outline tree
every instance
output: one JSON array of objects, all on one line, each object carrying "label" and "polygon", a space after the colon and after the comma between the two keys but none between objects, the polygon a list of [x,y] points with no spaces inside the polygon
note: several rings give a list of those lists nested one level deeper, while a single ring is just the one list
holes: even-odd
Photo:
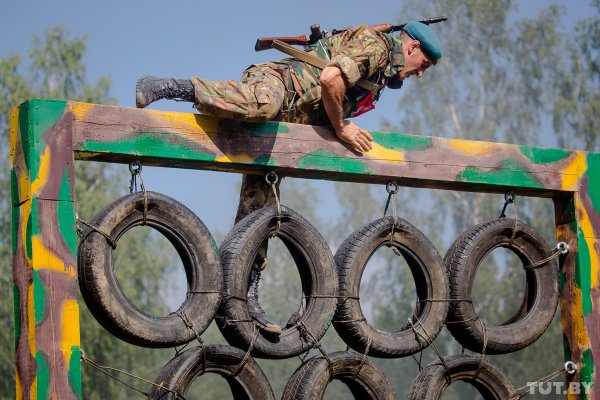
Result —
[{"label": "tree", "polygon": [[[30,68],[28,73],[23,73],[20,56],[16,55],[0,59],[0,134],[3,139],[0,146],[1,155],[7,160],[10,114],[11,108],[32,97],[40,97],[99,103],[109,103],[114,100],[109,96],[110,79],[103,76],[94,86],[86,82],[86,67],[83,62],[86,38],[71,38],[62,27],[58,26],[47,31],[44,38],[34,37],[32,49],[29,54]],[[158,314],[166,312],[166,286],[161,284],[176,265],[174,252],[165,251],[169,246],[167,242],[154,232],[136,229],[131,235],[127,234],[119,243],[117,276],[124,291],[137,305],[146,310]],[[13,398],[15,389],[14,366],[14,333],[11,294],[12,281],[10,216],[11,212],[9,163],[4,163],[0,173],[0,229],[2,234],[0,240],[0,253],[3,261],[0,265],[0,323],[7,328],[0,331],[0,357],[4,361],[0,367],[0,398]],[[88,356],[102,364],[106,364],[136,373],[152,380],[170,355],[165,351],[153,351],[143,350],[119,341],[103,330],[88,312],[84,302],[80,299],[82,348],[86,350]],[[125,192],[114,185],[121,170],[113,166],[82,162],[77,162],[76,167],[76,209],[80,219],[89,220],[96,211]],[[85,365],[82,372],[85,397],[91,399],[126,399],[130,393],[119,384]],[[136,271],[139,265],[144,265],[144,275]],[[128,176],[124,176],[121,187],[125,189]]]}]

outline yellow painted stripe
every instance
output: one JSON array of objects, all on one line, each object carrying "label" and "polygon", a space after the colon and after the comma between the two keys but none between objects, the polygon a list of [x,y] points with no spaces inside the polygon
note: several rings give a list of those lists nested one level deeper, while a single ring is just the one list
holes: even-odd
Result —
[{"label": "yellow painted stripe", "polygon": [[366,153],[370,158],[389,161],[400,162],[404,161],[405,157],[405,153],[401,151],[393,150],[390,149],[373,142],[372,144],[373,146],[371,150]]},{"label": "yellow painted stripe", "polygon": [[576,154],[572,161],[564,168],[563,172],[562,183],[561,185],[563,190],[574,191],[578,191],[578,184],[583,172],[586,168],[586,157],[584,153],[580,152],[576,152]]},{"label": "yellow painted stripe", "polygon": [[20,376],[20,375],[17,368],[15,367],[16,387],[16,397],[14,397],[18,400],[23,399],[24,395],[21,381]]},{"label": "yellow painted stripe", "polygon": [[61,350],[65,359],[65,365],[68,367],[72,353],[72,348],[80,346],[79,312],[78,303],[74,300],[65,300],[62,309],[62,331]]},{"label": "yellow painted stripe", "polygon": [[41,156],[40,163],[40,168],[37,177],[32,181],[31,186],[31,190],[32,196],[39,194],[48,181],[49,177],[50,170],[51,156],[51,152],[47,146]]},{"label": "yellow painted stripe", "polygon": [[74,266],[65,266],[64,262],[51,251],[47,249],[38,236],[32,236],[32,244],[33,258],[32,262],[34,271],[43,268],[65,273],[72,277],[76,277],[76,272]]},{"label": "yellow painted stripe", "polygon": [[478,142],[468,141],[457,139],[450,139],[449,142],[450,146],[461,153],[472,156],[479,156],[490,155],[494,150],[498,149],[498,145],[494,143]]},{"label": "yellow painted stripe", "polygon": [[587,212],[578,195],[575,195],[575,205],[579,218],[578,225],[582,232],[587,246],[589,250],[590,268],[590,281],[591,289],[594,289],[598,287],[598,274],[600,270],[600,255],[596,247],[596,239],[592,223]]},{"label": "yellow painted stripe", "polygon": [[249,154],[229,155],[225,154],[221,156],[216,158],[215,161],[219,162],[232,163],[230,162],[250,163],[254,160],[253,159]]},{"label": "yellow painted stripe", "polygon": [[[151,118],[157,121],[163,121],[163,124],[157,124],[162,126],[167,130],[171,130],[190,133],[203,133],[218,132],[219,119],[200,115],[199,114],[168,111],[152,110],[138,110],[142,112],[149,114]],[[73,113],[76,119],[85,120],[88,113],[92,111],[98,106],[94,104],[84,103],[77,103],[69,102],[66,109]],[[107,106],[101,106],[104,108]]]},{"label": "yellow painted stripe", "polygon": [[36,343],[35,338],[36,334],[35,325],[35,320],[34,299],[33,284],[30,284],[27,289],[27,307],[28,329],[28,342],[30,351],[33,358],[35,359],[36,351]]}]

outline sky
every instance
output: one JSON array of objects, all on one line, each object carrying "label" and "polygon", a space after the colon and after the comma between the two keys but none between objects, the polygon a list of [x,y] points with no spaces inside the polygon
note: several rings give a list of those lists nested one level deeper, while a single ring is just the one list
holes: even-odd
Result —
[{"label": "sky", "polygon": [[[148,74],[163,77],[187,78],[198,76],[209,79],[239,79],[243,70],[251,64],[285,57],[273,50],[256,53],[254,49],[256,38],[267,36],[294,36],[309,33],[309,25],[316,23],[329,30],[362,24],[395,23],[407,21],[399,13],[403,2],[345,0],[341,2],[308,0],[287,3],[273,0],[237,1],[115,1],[20,0],[7,2],[3,8],[3,21],[0,25],[0,58],[19,53],[25,61],[34,34],[43,37],[45,31],[56,25],[63,25],[73,38],[87,35],[86,65],[88,81],[95,83],[102,76],[108,75],[112,81],[111,94],[121,107],[135,107],[135,82],[141,76]],[[201,218],[211,231],[224,233],[231,228],[236,209],[240,178],[239,174],[205,171],[194,171],[147,167],[142,172],[147,189],[163,193],[184,203]],[[378,130],[384,117],[394,123],[399,96],[416,95],[408,80],[401,90],[386,90],[375,109],[354,121],[367,130]],[[322,203],[318,207],[326,215],[336,215],[333,184],[329,182],[315,182],[322,195]],[[588,0],[559,1],[565,6],[569,22],[584,17],[590,8]],[[534,16],[551,2],[544,0],[521,1],[519,13],[526,16]],[[154,109],[194,112],[190,104],[163,100],[149,106]],[[123,166],[123,189],[129,184],[127,168]],[[285,180],[282,186],[282,202],[285,203]],[[382,186],[382,207],[387,195]],[[411,15],[419,19],[437,15]],[[437,68],[452,68],[443,64]],[[435,135],[430,132],[420,132],[426,135]]]}]

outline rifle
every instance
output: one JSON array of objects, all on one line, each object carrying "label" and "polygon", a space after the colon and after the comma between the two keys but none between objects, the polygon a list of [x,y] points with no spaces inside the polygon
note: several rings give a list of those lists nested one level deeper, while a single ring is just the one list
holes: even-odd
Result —
[{"label": "rifle", "polygon": [[[303,35],[292,37],[280,37],[258,38],[255,47],[255,51],[260,51],[272,48],[273,42],[275,40],[292,45],[298,45],[309,46],[313,45],[323,38],[342,33],[348,30],[346,29],[342,29],[340,30],[334,29],[330,32],[326,31],[320,31],[320,24],[314,24],[310,26],[311,33],[308,35]],[[389,33],[401,30],[405,27],[406,23],[397,25],[383,24],[369,25],[378,32]],[[427,25],[442,22],[447,20],[447,17],[442,16],[418,21]]]}]

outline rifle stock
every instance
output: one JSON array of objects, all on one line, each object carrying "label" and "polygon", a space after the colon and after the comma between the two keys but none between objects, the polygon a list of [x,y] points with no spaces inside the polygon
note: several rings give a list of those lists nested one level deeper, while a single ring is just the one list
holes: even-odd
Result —
[{"label": "rifle stock", "polygon": [[[298,45],[309,46],[316,43],[320,39],[326,36],[326,32],[321,32],[319,24],[314,24],[310,27],[311,31],[311,35],[302,35],[294,37],[278,37],[258,38],[255,45],[255,51],[260,51],[272,48],[273,40],[277,40],[292,45]],[[375,30],[384,33],[388,33],[402,30],[406,24],[395,25],[389,24],[376,24],[374,25],[369,25]],[[447,17],[437,17],[418,21],[427,25],[442,22],[447,20]],[[346,29],[340,30],[335,29],[331,31],[330,35],[335,35],[346,31]]]}]

